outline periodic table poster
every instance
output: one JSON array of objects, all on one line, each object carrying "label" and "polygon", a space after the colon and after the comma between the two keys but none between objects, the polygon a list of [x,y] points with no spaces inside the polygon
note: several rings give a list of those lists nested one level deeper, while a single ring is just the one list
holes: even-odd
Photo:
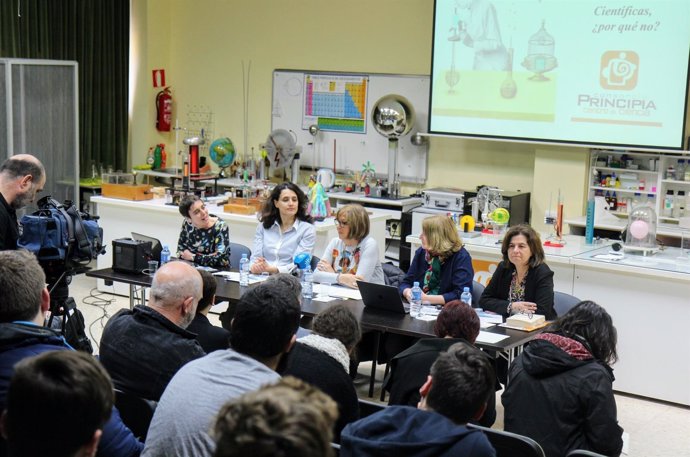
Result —
[{"label": "periodic table poster", "polygon": [[[428,145],[416,146],[410,140],[414,134],[427,132],[429,89],[429,77],[421,75],[397,75],[368,73],[329,72],[281,69],[273,71],[272,129],[284,129],[293,133],[302,149],[300,158],[302,168],[335,168],[338,173],[361,172],[365,165],[373,168],[377,176],[383,178],[387,176],[389,141],[377,132],[372,123],[371,115],[373,107],[381,97],[392,94],[401,95],[409,101],[415,112],[415,121],[411,132],[398,140],[398,174],[403,182],[420,183],[425,182],[427,175]],[[316,134],[309,133],[312,126],[318,126]]]}]

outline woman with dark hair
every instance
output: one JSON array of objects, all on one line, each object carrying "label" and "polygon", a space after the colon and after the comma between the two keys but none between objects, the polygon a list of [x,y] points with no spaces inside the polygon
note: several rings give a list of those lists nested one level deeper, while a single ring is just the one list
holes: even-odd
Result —
[{"label": "woman with dark hair", "polygon": [[305,252],[311,254],[315,243],[316,233],[311,217],[307,212],[307,198],[298,186],[290,182],[285,182],[274,187],[269,197],[264,204],[255,236],[250,269],[253,274],[270,273],[288,273],[294,269],[293,258],[295,254]]},{"label": "woman with dark hair", "polygon": [[618,425],[616,405],[612,390],[613,372],[610,366],[617,360],[617,333],[610,316],[605,309],[591,301],[582,301],[533,340],[510,367],[509,380],[502,397],[502,402],[505,408],[505,430],[531,437],[541,444],[547,457],[563,456],[573,449],[584,449],[610,456],[618,456],[622,449],[622,428]]},{"label": "woman with dark hair", "polygon": [[179,204],[179,212],[185,219],[183,223],[178,241],[177,256],[181,259],[191,261],[198,265],[220,268],[227,268],[229,264],[230,253],[229,240],[229,230],[225,221],[209,213],[204,202],[197,196],[185,196]]},{"label": "woman with dark hair", "polygon": [[438,215],[425,218],[422,223],[422,232],[420,236],[422,247],[416,251],[407,274],[400,284],[399,289],[401,294],[410,302],[412,293],[413,282],[418,282],[423,291],[421,300],[434,304],[444,304],[453,300],[459,300],[465,286],[472,290],[472,283],[474,274],[470,255],[464,248],[455,225],[449,217],[444,215]]},{"label": "woman with dark hair", "polygon": [[318,265],[313,278],[315,282],[337,283],[352,288],[357,288],[357,280],[361,280],[380,284],[384,284],[384,277],[377,241],[369,235],[370,225],[369,214],[360,204],[348,204],[338,209],[335,220],[338,236],[329,243]]},{"label": "woman with dark hair", "polygon": [[299,339],[288,355],[287,367],[282,375],[290,375],[303,380],[319,388],[337,402],[340,414],[334,430],[338,440],[341,430],[346,424],[359,418],[358,397],[352,380],[349,375],[350,355],[361,337],[359,322],[350,310],[343,305],[335,305],[322,311],[313,319],[312,334]]},{"label": "woman with dark hair", "polygon": [[[420,400],[420,388],[425,383],[432,364],[440,353],[447,351],[449,347],[456,343],[461,343],[473,346],[480,331],[480,321],[475,311],[465,303],[458,300],[454,300],[447,303],[438,315],[434,328],[434,332],[438,338],[426,338],[418,340],[414,345],[395,356],[391,361],[391,370],[382,387],[390,393],[389,405],[401,405],[416,406]],[[495,395],[491,395],[487,404],[487,409],[478,423],[483,426],[490,427],[494,422],[496,417],[495,402]]]},{"label": "woman with dark hair", "polygon": [[507,317],[512,314],[523,313],[543,314],[548,321],[557,318],[554,308],[553,273],[544,262],[544,253],[539,235],[533,228],[526,224],[510,227],[503,240],[501,250],[503,257],[481,297],[477,306],[484,309]]}]

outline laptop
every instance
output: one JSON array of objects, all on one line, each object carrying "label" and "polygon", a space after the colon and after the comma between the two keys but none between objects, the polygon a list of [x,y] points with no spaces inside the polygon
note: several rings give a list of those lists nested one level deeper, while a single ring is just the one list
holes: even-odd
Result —
[{"label": "laptop", "polygon": [[364,306],[396,313],[401,314],[409,313],[409,304],[404,302],[397,287],[392,286],[361,281],[357,282]]},{"label": "laptop", "polygon": [[158,239],[146,236],[135,232],[131,232],[132,237],[134,240],[146,242],[151,242],[151,260],[155,260],[160,263],[162,249],[162,245]]}]

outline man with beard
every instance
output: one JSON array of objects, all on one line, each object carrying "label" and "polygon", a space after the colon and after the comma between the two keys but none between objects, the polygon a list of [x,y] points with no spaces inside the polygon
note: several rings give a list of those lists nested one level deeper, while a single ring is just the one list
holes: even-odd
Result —
[{"label": "man with beard", "polygon": [[24,207],[33,202],[37,193],[42,191],[46,181],[45,169],[37,158],[28,154],[20,154],[12,156],[0,165],[0,250],[16,250],[19,236],[16,210]]},{"label": "man with beard", "polygon": [[202,278],[195,268],[183,262],[169,262],[161,267],[153,278],[148,306],[138,305],[131,310],[127,309],[119,311],[108,321],[102,336],[100,348],[100,360],[112,378],[115,388],[149,400],[159,401],[162,394],[171,379],[180,368],[188,362],[205,355],[194,334],[186,329],[193,319],[202,293]]}]

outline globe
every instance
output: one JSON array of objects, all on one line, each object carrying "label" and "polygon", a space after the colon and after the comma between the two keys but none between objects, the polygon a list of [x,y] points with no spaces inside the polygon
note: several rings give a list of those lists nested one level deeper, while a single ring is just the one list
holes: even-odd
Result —
[{"label": "globe", "polygon": [[236,152],[235,153],[235,148],[232,142],[229,138],[225,137],[223,138],[219,138],[213,141],[209,149],[209,153],[211,160],[221,168],[225,168],[231,165],[234,161]]},{"label": "globe", "polygon": [[412,105],[406,98],[399,95],[386,95],[377,101],[372,111],[372,121],[377,132],[389,139],[395,139],[408,133],[411,129],[414,123],[415,115]]}]

